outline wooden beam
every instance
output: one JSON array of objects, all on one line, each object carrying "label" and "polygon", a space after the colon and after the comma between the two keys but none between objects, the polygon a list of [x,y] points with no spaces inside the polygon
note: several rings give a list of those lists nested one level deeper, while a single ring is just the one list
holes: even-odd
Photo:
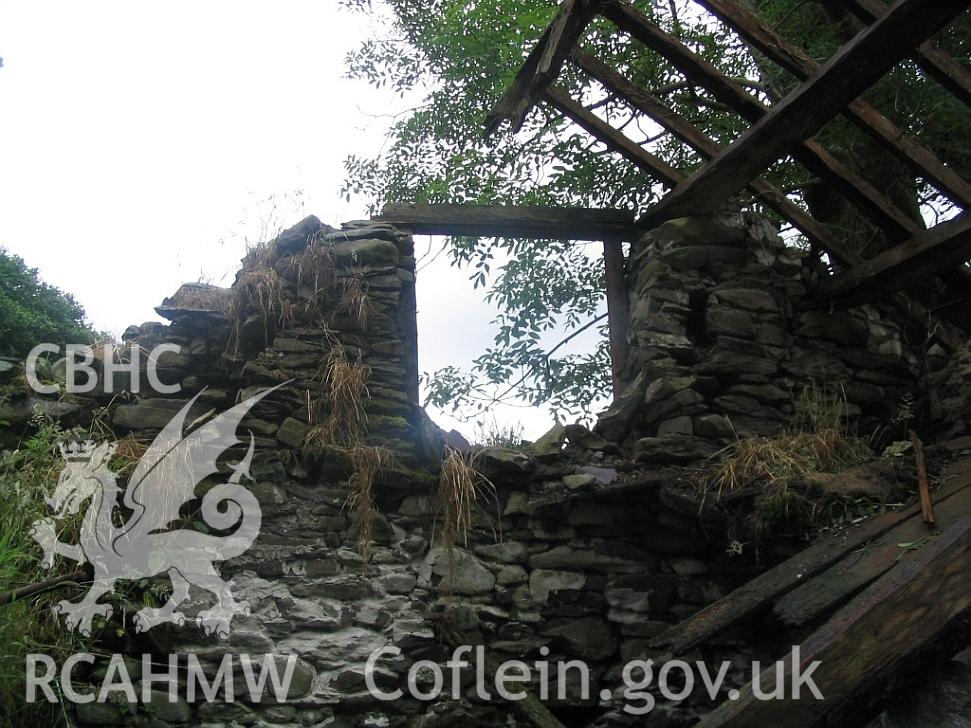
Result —
[{"label": "wooden beam", "polygon": [[626,385],[622,377],[628,354],[627,334],[629,326],[629,312],[624,258],[621,240],[604,240],[605,281],[612,379],[612,392],[615,399],[623,393]]},{"label": "wooden beam", "polygon": [[651,153],[570,98],[566,92],[552,85],[545,91],[545,99],[548,103],[607,146],[613,151],[619,154],[652,177],[672,188],[677,186],[684,179],[684,175]]},{"label": "wooden beam", "polygon": [[[931,42],[925,42],[916,50],[915,59],[922,69],[966,105],[971,105],[971,70]],[[886,12],[886,4],[880,0],[840,0],[845,7],[865,23],[871,23]]]},{"label": "wooden beam", "polygon": [[[751,122],[757,122],[767,114],[768,108],[737,83],[726,77],[713,65],[692,51],[679,40],[663,30],[628,3],[619,1],[603,5],[601,13],[618,27],[662,56],[694,82],[704,87],[720,101]],[[814,174],[822,178],[858,206],[893,239],[901,240],[911,235],[919,229],[915,222],[861,176],[841,163],[819,144],[810,140],[793,150],[792,155]]]},{"label": "wooden beam", "polygon": [[776,161],[786,155],[820,130],[858,96],[895,65],[908,50],[919,44],[950,21],[968,5],[968,0],[898,0],[884,16],[846,45],[813,76],[779,103],[706,166],[700,169],[648,213],[645,223],[652,227],[667,219],[712,212]]},{"label": "wooden beam", "polygon": [[[686,143],[706,159],[716,156],[721,147],[687,120],[654,96],[628,80],[605,63],[588,52],[575,48],[571,60],[606,88]],[[855,264],[863,260],[830,235],[823,226],[771,184],[759,178],[750,183],[749,187],[759,200],[780,214],[804,234],[811,241],[819,245],[835,259],[844,264]]]},{"label": "wooden beam", "polygon": [[581,208],[547,208],[516,206],[447,204],[437,205],[388,204],[374,220],[406,228],[418,234],[484,237],[499,237],[599,241],[608,240],[632,240],[641,233],[634,225],[634,213],[628,211]]},{"label": "wooden beam", "polygon": [[971,217],[965,214],[957,218],[920,233],[913,238],[882,253],[873,258],[827,280],[820,287],[818,295],[824,299],[835,298],[846,304],[851,304],[868,300],[877,295],[889,293],[900,289],[915,281],[941,272],[961,264],[971,258]]},{"label": "wooden beam", "polygon": [[595,0],[563,0],[555,17],[531,52],[510,86],[490,112],[485,123],[485,137],[491,137],[504,121],[510,121],[514,132],[520,129],[529,111],[538,101],[549,84],[555,82],[566,57],[595,15],[594,9],[599,3]]},{"label": "wooden beam", "polygon": [[[875,539],[900,524],[921,514],[921,505],[916,504],[871,519],[860,525],[821,537],[805,550],[740,587],[728,595],[652,640],[649,646],[681,655],[734,623],[755,613],[842,559],[845,555]],[[971,486],[971,475],[966,474],[948,483],[935,497],[938,504]]]},{"label": "wooden beam", "polygon": [[[857,126],[872,137],[888,151],[909,163],[916,173],[937,187],[940,191],[965,208],[971,207],[971,185],[943,163],[917,140],[902,130],[869,104],[860,98],[850,102],[844,112]],[[695,0],[732,27],[751,45],[804,82],[819,71],[820,65],[810,58],[797,46],[787,41],[763,24],[759,17],[733,0]]]},{"label": "wooden beam", "polygon": [[818,700],[803,687],[797,698],[790,689],[795,672],[792,658],[760,675],[761,688],[771,693],[777,679],[786,686],[784,698],[768,700],[757,700],[750,683],[735,701],[727,701],[699,721],[698,728],[765,728],[769,726],[797,726],[805,728],[863,723],[869,716],[861,714],[880,706],[872,704],[882,685],[905,660],[938,641],[971,605],[971,516],[967,516],[872,584],[801,645],[797,669],[805,676],[815,664],[811,677],[824,699]]},{"label": "wooden beam", "polygon": [[[928,540],[929,530],[923,519],[914,517],[887,532],[816,577],[781,598],[773,607],[773,612],[785,625],[796,626],[812,624],[844,603],[852,596],[906,559],[912,557],[916,549]],[[939,511],[941,530],[950,527],[971,513],[971,489],[966,489],[943,502]],[[924,504],[922,496],[921,505],[923,512]]]}]

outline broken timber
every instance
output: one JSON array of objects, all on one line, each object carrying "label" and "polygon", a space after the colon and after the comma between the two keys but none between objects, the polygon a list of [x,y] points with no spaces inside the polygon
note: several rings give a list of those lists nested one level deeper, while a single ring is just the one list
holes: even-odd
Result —
[{"label": "broken timber", "polygon": [[650,212],[642,222],[648,226],[654,226],[665,220],[686,215],[709,213],[746,186],[770,165],[793,150],[820,130],[858,96],[894,66],[912,48],[918,45],[949,22],[968,5],[967,0],[899,0],[880,19],[845,46],[814,75],[779,103],[731,145],[680,185]]},{"label": "broken timber", "polygon": [[[740,587],[733,592],[652,640],[651,647],[670,651],[679,655],[700,644],[731,625],[764,609],[780,598],[824,571],[855,550],[865,546],[900,525],[920,516],[922,510],[919,503],[909,507],[887,513],[845,530],[823,536],[802,552]],[[936,494],[936,501],[942,508],[944,502],[971,487],[971,467],[967,467]]]},{"label": "broken timber", "polygon": [[699,722],[699,728],[759,728],[788,725],[804,728],[849,724],[843,717],[850,714],[857,723],[868,716],[860,714],[874,698],[881,685],[907,656],[933,645],[971,605],[971,516],[966,516],[862,592],[800,646],[798,669],[803,676],[810,672],[812,663],[818,663],[810,674],[823,699],[808,695],[804,684],[802,696],[794,697],[788,688],[794,672],[790,659],[762,674],[760,685],[770,693],[781,670],[785,696],[772,700],[756,699],[751,684],[744,688],[738,700],[726,702]]}]

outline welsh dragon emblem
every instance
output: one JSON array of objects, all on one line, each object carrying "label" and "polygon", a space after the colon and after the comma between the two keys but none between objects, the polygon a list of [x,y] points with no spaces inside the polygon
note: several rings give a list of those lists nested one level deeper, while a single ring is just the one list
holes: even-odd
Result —
[{"label": "welsh dragon emblem", "polygon": [[[50,568],[56,555],[93,566],[93,585],[78,604],[63,600],[54,609],[64,616],[67,628],[90,636],[94,616],[111,617],[112,607],[97,601],[114,590],[117,579],[136,580],[167,573],[172,585],[171,599],[161,607],[145,607],[134,616],[136,631],[143,632],[161,623],[185,624],[185,615],[177,609],[189,596],[190,584],[211,592],[217,602],[212,608],[199,614],[195,621],[207,633],[227,638],[234,615],[250,613],[247,603],[234,600],[230,585],[219,576],[213,564],[243,554],[257,537],[261,524],[261,508],[256,498],[239,480],[248,475],[255,447],[251,433],[248,450],[225,483],[218,483],[202,496],[199,511],[209,530],[231,531],[229,535],[216,535],[188,529],[172,529],[172,524],[184,520],[182,508],[195,497],[196,485],[218,472],[217,460],[226,450],[242,443],[235,435],[240,421],[253,406],[278,387],[271,388],[248,399],[183,435],[184,422],[198,395],[185,405],[159,433],[135,466],[124,492],[118,487],[116,474],[108,468],[116,443],[74,445],[61,449],[66,461],[52,496],[44,498],[55,516],[34,521],[30,534],[44,551],[43,567]],[[77,544],[62,543],[57,537],[55,521],[77,513],[88,502]]]}]

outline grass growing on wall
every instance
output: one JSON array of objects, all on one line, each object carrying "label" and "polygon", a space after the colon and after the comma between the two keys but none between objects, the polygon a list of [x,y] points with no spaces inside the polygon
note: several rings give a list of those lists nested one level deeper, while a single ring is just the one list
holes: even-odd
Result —
[{"label": "grass growing on wall", "polygon": [[[0,458],[0,593],[76,570],[77,563],[57,557],[51,570],[41,567],[42,551],[29,535],[34,520],[52,515],[42,497],[52,491],[64,462],[57,445],[68,440],[84,439],[87,433],[75,430],[64,431],[51,421],[39,420],[37,433]],[[63,716],[58,707],[42,702],[27,705],[24,693],[26,656],[32,652],[50,655],[60,665],[68,654],[88,649],[89,641],[65,629],[51,607],[62,599],[76,599],[86,586],[66,586],[0,606],[0,728],[58,725]],[[84,509],[62,526],[59,539],[68,542],[76,542]]]}]

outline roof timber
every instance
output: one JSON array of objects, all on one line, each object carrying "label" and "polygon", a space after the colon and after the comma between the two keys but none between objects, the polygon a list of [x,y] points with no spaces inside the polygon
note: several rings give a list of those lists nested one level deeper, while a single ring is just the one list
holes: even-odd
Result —
[{"label": "roof timber", "polygon": [[[965,104],[971,105],[971,71],[951,56],[930,42],[924,42],[914,54],[917,62],[924,71]],[[861,20],[868,23],[872,22],[886,11],[886,4],[880,0],[839,0],[847,9]]]},{"label": "roof timber", "polygon": [[527,113],[540,98],[548,85],[556,80],[567,55],[593,18],[598,0],[563,0],[557,14],[531,52],[510,86],[490,113],[485,124],[485,135],[490,137],[504,120],[509,120],[516,132],[520,129]]},{"label": "roof timber", "polygon": [[[859,128],[872,137],[887,150],[907,162],[920,175],[964,208],[971,207],[971,185],[943,163],[930,151],[865,101],[856,98],[843,111]],[[764,25],[755,14],[731,0],[695,0],[701,5],[732,27],[755,48],[803,81],[819,71],[820,65],[807,56],[799,47],[787,41]],[[901,50],[907,50],[910,46],[905,45]],[[902,52],[897,60],[907,54]]]},{"label": "roof timber", "polygon": [[[662,29],[626,2],[614,2],[602,7],[602,14],[621,29],[662,56],[692,81],[704,87],[720,101],[750,122],[756,122],[768,114],[768,107],[749,93],[739,84],[726,77],[718,68],[691,50],[679,40]],[[790,153],[811,172],[827,181],[861,209],[893,239],[903,240],[920,229],[916,223],[859,174],[847,167],[816,142],[809,139]]]},{"label": "roof timber", "polygon": [[898,290],[920,279],[956,267],[971,257],[971,219],[965,214],[956,219],[936,226],[844,272],[824,281],[819,292],[823,297],[840,299],[847,303],[863,301],[871,297],[876,292],[886,293]]},{"label": "roof timber", "polygon": [[646,173],[669,187],[674,188],[686,178],[683,174],[649,152],[636,142],[617,130],[572,99],[568,94],[558,87],[550,86],[545,93],[545,100],[583,129],[587,131]]},{"label": "roof timber", "polygon": [[816,133],[858,96],[896,64],[913,47],[919,44],[950,21],[968,5],[968,0],[898,0],[885,15],[847,44],[814,75],[780,102],[723,152],[679,186],[650,212],[646,221],[652,223],[686,214],[701,214],[712,211],[758,176],[762,171]]},{"label": "roof timber", "polygon": [[373,220],[407,228],[418,234],[487,237],[504,237],[598,241],[609,240],[627,241],[636,238],[640,231],[634,226],[634,213],[629,211],[580,208],[545,208],[503,205],[477,205],[455,204],[447,205],[388,204]]},{"label": "roof timber", "polygon": [[[576,49],[570,57],[576,64],[606,88],[629,103],[637,110],[646,115],[690,146],[705,158],[713,158],[720,150],[720,146],[686,119],[659,100],[622,76],[605,63],[586,51]],[[749,189],[765,204],[785,218],[811,240],[819,245],[842,263],[854,264],[862,260],[857,254],[851,251],[827,232],[824,226],[818,222],[771,184],[761,179],[755,179],[749,185]],[[602,141],[609,144],[608,138],[598,136]]]}]

